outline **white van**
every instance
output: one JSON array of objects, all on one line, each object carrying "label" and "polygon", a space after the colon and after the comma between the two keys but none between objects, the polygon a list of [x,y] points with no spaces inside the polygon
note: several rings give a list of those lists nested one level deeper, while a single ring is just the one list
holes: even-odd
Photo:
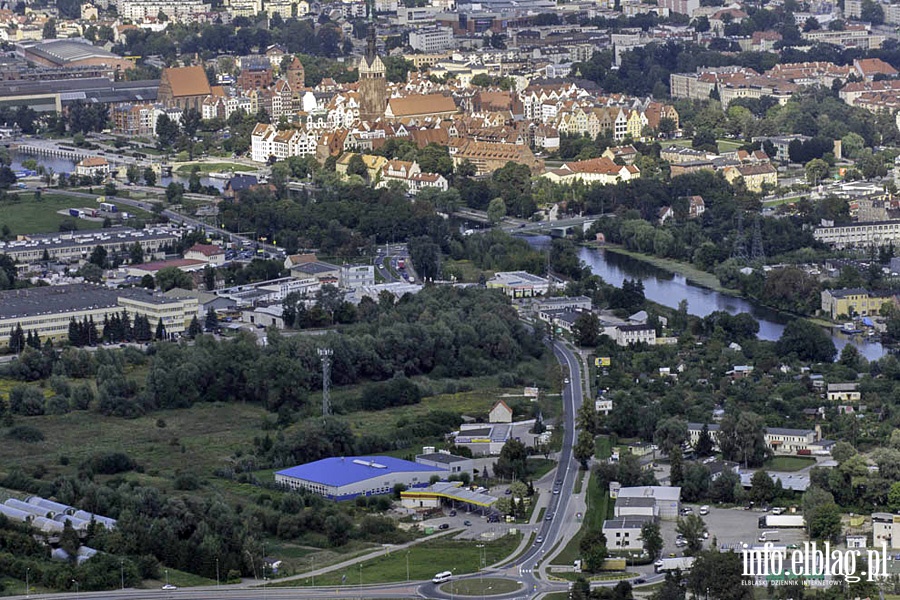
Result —
[{"label": "white van", "polygon": [[758,541],[762,543],[769,542],[775,542],[780,541],[780,531],[764,531],[759,535]]},{"label": "white van", "polygon": [[452,571],[445,571],[436,574],[431,581],[435,584],[439,584],[449,582],[452,576]]}]

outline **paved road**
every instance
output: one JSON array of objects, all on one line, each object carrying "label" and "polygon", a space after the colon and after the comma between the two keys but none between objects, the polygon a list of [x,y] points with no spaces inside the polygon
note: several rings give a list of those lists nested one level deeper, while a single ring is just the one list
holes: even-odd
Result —
[{"label": "paved road", "polygon": [[[553,343],[553,352],[568,374],[569,383],[563,388],[564,435],[557,468],[557,478],[545,515],[562,516],[566,514],[570,497],[574,489],[578,466],[573,457],[572,450],[576,436],[575,425],[575,416],[583,401],[581,365],[576,356],[564,343],[557,341]],[[496,573],[489,573],[490,576],[510,577],[509,572],[525,586],[523,591],[492,597],[503,598],[530,597],[539,592],[567,590],[567,584],[552,583],[540,580],[535,575],[536,568],[547,552],[557,544],[567,542],[560,537],[565,524],[562,517],[540,522],[538,530],[535,543],[520,556],[500,566]],[[450,599],[452,596],[431,583],[425,583],[418,590],[424,597],[431,598]],[[463,578],[476,578],[478,574]]]},{"label": "paved road", "polygon": [[[196,218],[166,209],[159,213],[173,222],[182,223],[187,226],[204,230],[208,234],[216,234],[229,241],[251,247],[258,246],[266,251],[280,253],[283,249],[277,246],[260,242],[248,237],[231,232],[223,228],[207,224]],[[152,211],[154,203],[149,201],[113,196],[109,196],[108,200],[146,211]],[[55,194],[87,199],[94,202],[101,193],[88,193],[65,189],[54,188],[46,192]]]},{"label": "paved road", "polygon": [[[174,591],[150,590],[116,590],[101,592],[87,592],[62,594],[30,595],[30,599],[114,600],[269,600],[304,598],[411,598],[418,597],[448,599],[453,597],[430,582],[417,584],[401,583],[383,585],[328,587],[294,589],[276,588],[249,588],[238,586],[187,588]],[[570,382],[563,389],[563,400],[565,431],[557,472],[560,494],[552,494],[546,514],[566,514],[570,495],[574,488],[578,467],[572,455],[575,436],[574,417],[583,400],[582,375],[579,362],[574,353],[560,341],[553,342],[553,350],[558,360],[567,370]],[[543,537],[543,544],[535,543],[520,556],[492,571],[484,572],[487,576],[514,579],[522,583],[523,587],[518,592],[490,597],[497,599],[530,598],[548,591],[563,591],[569,584],[548,582],[537,579],[534,574],[536,567],[549,549],[559,542],[563,524],[561,519],[541,522],[538,534]],[[472,574],[458,579],[477,579],[481,574]],[[23,600],[26,596],[11,596]]]}]

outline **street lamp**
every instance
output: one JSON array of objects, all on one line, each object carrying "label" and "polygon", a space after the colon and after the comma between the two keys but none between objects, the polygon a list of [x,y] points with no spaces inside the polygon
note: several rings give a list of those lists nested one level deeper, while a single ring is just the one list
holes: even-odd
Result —
[{"label": "street lamp", "polygon": [[77,580],[73,579],[72,582],[76,587],[76,595],[79,594],[79,583]]},{"label": "street lamp", "polygon": [[125,589],[124,582],[124,560],[123,558],[120,562],[121,574],[121,589],[123,590]]},{"label": "street lamp", "polygon": [[409,556],[410,551],[407,547],[406,554],[406,570],[407,580],[409,583],[410,579],[409,558]]},{"label": "street lamp", "polygon": [[30,593],[30,567],[26,569],[26,597],[28,597]]},{"label": "street lamp", "polygon": [[216,573],[217,589],[220,585],[220,576],[219,563],[219,559],[220,558],[216,557]]}]

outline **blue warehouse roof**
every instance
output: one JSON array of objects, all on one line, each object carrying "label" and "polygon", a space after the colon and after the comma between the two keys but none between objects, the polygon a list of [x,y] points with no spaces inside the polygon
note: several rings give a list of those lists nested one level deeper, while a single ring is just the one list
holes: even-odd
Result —
[{"label": "blue warehouse roof", "polygon": [[418,472],[432,472],[439,475],[449,474],[448,470],[386,456],[373,456],[369,457],[333,457],[297,466],[277,472],[276,474],[317,483],[329,486],[341,486],[363,481],[389,473]]}]

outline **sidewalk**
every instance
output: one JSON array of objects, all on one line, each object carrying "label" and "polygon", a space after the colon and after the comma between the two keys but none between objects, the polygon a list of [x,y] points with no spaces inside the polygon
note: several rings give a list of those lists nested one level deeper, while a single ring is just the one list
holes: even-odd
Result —
[{"label": "sidewalk", "polygon": [[[586,493],[591,477],[590,471],[585,472],[579,471],[579,475],[584,477],[581,492],[571,496],[568,505],[568,510],[565,516],[565,527],[561,532],[560,538],[566,543],[560,543],[546,555],[538,566],[536,575],[541,579],[547,581],[549,575],[547,571],[553,561],[564,549],[581,528],[583,524],[583,519],[586,512]],[[583,518],[580,522],[576,517],[576,513],[581,513]]]}]

